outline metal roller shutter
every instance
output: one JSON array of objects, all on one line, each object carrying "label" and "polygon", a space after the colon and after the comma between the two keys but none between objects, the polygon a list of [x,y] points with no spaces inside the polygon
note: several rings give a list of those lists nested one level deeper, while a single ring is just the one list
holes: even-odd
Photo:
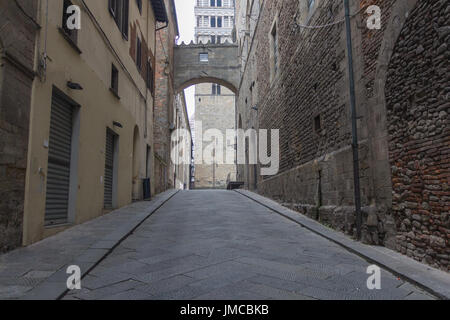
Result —
[{"label": "metal roller shutter", "polygon": [[113,181],[114,159],[114,134],[109,130],[107,130],[106,139],[105,165],[104,191],[104,207],[107,209],[113,209]]},{"label": "metal roller shutter", "polygon": [[70,169],[72,142],[73,110],[72,106],[57,96],[53,96],[52,101],[50,126],[49,149],[46,199],[45,222],[45,226],[63,224],[68,222],[69,191],[70,185]]}]

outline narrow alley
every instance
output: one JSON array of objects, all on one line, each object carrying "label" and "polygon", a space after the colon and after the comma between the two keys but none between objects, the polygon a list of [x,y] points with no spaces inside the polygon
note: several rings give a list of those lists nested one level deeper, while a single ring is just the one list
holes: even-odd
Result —
[{"label": "narrow alley", "polygon": [[[181,311],[177,305],[191,300],[213,303],[228,300],[450,300],[450,52],[450,0],[108,0],[0,0],[0,300],[129,300],[172,301],[175,318],[195,314]],[[265,301],[267,315],[275,317],[276,307]],[[250,315],[237,307],[230,304],[232,315]]]}]

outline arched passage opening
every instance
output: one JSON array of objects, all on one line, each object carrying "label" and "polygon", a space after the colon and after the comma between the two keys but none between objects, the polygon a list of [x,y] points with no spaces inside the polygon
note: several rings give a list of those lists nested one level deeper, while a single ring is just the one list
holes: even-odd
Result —
[{"label": "arched passage opening", "polygon": [[179,87],[175,89],[177,90],[175,91],[180,92],[190,87],[195,86],[201,84],[217,84],[226,88],[230,90],[234,95],[238,95],[238,89],[231,83],[225,80],[213,77],[197,77],[199,78],[194,78],[190,79],[179,85]]},{"label": "arched passage opening", "polygon": [[185,90],[185,94],[187,99],[190,111],[191,129],[193,131],[194,149],[193,155],[194,159],[194,168],[195,188],[200,189],[225,189],[228,181],[235,181],[236,174],[235,153],[234,145],[236,141],[230,132],[234,133],[236,126],[236,90],[235,86],[226,81],[212,77],[203,77],[188,80],[179,87],[178,90]]}]

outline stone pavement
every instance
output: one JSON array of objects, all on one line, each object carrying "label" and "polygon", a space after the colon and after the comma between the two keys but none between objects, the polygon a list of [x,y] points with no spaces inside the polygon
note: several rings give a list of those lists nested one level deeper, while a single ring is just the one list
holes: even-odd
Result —
[{"label": "stone pavement", "polygon": [[[0,299],[223,299],[293,299],[298,300],[321,299],[436,299],[436,297],[397,277],[382,269],[381,290],[368,290],[366,284],[368,276],[366,272],[368,266],[373,264],[335,243],[327,234],[321,235],[280,215],[279,208],[273,207],[270,201],[249,193],[241,194],[230,191],[170,191],[155,197],[154,201],[136,203],[87,223],[75,227],[31,246],[0,256]],[[80,265],[83,274],[82,289],[68,292],[66,286],[66,267],[73,264]],[[401,261],[415,271],[416,267],[407,261]]]},{"label": "stone pavement", "polygon": [[366,270],[370,263],[333,242],[318,235],[281,216],[273,211],[238,193],[229,191],[182,191],[177,194],[142,224],[82,279],[82,290],[69,292],[63,299],[84,299],[88,300],[107,299],[233,299],[292,299],[299,300],[322,299],[435,299],[435,297],[382,269],[381,290],[368,290],[366,284],[368,277]]}]

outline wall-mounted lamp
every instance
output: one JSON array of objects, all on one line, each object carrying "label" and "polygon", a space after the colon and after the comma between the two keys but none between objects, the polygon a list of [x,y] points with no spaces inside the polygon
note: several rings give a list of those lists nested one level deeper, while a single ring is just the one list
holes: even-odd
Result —
[{"label": "wall-mounted lamp", "polygon": [[114,121],[113,124],[113,126],[121,128],[123,128],[123,126],[120,122]]},{"label": "wall-mounted lamp", "polygon": [[83,90],[83,88],[80,84],[69,81],[67,83],[67,87],[74,90]]}]

